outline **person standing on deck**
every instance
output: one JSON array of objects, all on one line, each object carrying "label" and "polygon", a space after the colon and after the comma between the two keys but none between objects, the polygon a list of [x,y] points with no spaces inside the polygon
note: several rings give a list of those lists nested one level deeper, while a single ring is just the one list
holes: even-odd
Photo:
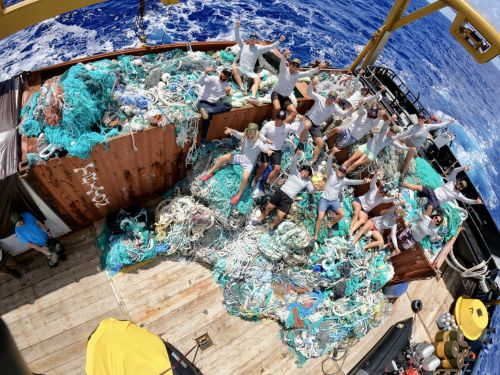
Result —
[{"label": "person standing on deck", "polygon": [[[15,225],[15,233],[21,243],[26,244],[35,250],[43,254],[48,258],[50,267],[56,267],[61,253],[61,260],[65,260],[61,248],[56,239],[53,238],[49,230],[45,224],[37,220],[31,212],[25,212],[20,215],[16,212],[11,212],[11,220]],[[59,250],[60,254],[55,251]]]},{"label": "person standing on deck", "polygon": [[320,127],[323,122],[333,115],[343,118],[345,118],[357,108],[353,107],[346,111],[342,110],[339,105],[340,101],[337,92],[333,90],[329,92],[327,98],[324,97],[314,92],[314,88],[319,84],[319,80],[315,77],[308,87],[307,94],[314,100],[314,104],[310,110],[305,114],[303,124],[303,129],[300,136],[300,143],[303,142],[308,132],[310,133],[315,142],[315,146],[313,154],[312,163],[315,163],[325,142]]},{"label": "person standing on deck", "polygon": [[198,82],[200,86],[199,100],[197,106],[202,116],[202,123],[201,142],[203,146],[206,142],[206,139],[212,116],[218,113],[222,113],[231,110],[231,105],[223,100],[230,92],[228,81],[231,77],[231,72],[229,69],[225,69],[217,76],[208,75],[216,69],[211,66],[206,68],[205,72],[203,73]]},{"label": "person standing on deck", "polygon": [[231,204],[236,205],[239,201],[243,192],[247,185],[249,177],[255,165],[257,158],[262,151],[270,157],[273,153],[259,138],[258,124],[250,123],[243,133],[237,131],[233,129],[226,127],[225,134],[233,136],[241,140],[242,144],[242,153],[236,154],[228,153],[218,158],[215,163],[206,174],[200,177],[200,181],[206,181],[213,177],[216,171],[223,167],[225,163],[238,164],[242,167],[243,171],[242,179],[238,193],[231,199]]},{"label": "person standing on deck", "polygon": [[242,40],[239,32],[240,26],[240,22],[236,21],[234,30],[235,34],[235,39],[240,48],[239,59],[239,63],[233,65],[232,70],[235,81],[243,93],[246,94],[246,90],[242,81],[242,75],[253,79],[253,84],[251,88],[251,95],[250,99],[255,102],[257,102],[256,95],[261,81],[259,76],[254,72],[255,66],[259,56],[277,47],[285,39],[284,35],[280,36],[279,40],[267,46],[263,46],[257,45],[258,37],[256,33],[251,33],[248,39],[244,43]]},{"label": "person standing on deck", "polygon": [[428,199],[425,215],[430,215],[432,211],[438,208],[443,204],[452,200],[459,200],[467,204],[483,204],[481,198],[473,199],[466,198],[460,191],[467,187],[467,182],[463,180],[457,182],[456,179],[458,173],[462,171],[467,171],[471,168],[468,166],[461,167],[455,168],[448,177],[448,182],[442,186],[435,189],[430,188],[425,186],[412,184],[407,182],[403,182],[402,186],[412,190],[417,191],[420,197],[424,197]]},{"label": "person standing on deck", "polygon": [[297,158],[294,154],[289,170],[289,176],[283,186],[274,193],[266,207],[258,219],[251,222],[252,225],[261,225],[266,218],[273,210],[278,209],[276,216],[272,223],[269,224],[269,234],[274,234],[274,231],[288,213],[296,196],[305,189],[310,193],[309,197],[311,202],[311,195],[315,190],[310,178],[312,174],[312,169],[308,166],[302,166],[299,171],[297,167]]},{"label": "person standing on deck", "polygon": [[337,148],[345,148],[358,142],[370,132],[374,127],[378,125],[386,113],[385,110],[379,110],[378,106],[374,105],[367,111],[364,106],[364,99],[359,99],[358,116],[355,121],[348,125],[337,126],[327,133],[328,138],[337,134],[339,135],[336,144]]},{"label": "person standing on deck", "polygon": [[345,186],[366,184],[371,180],[367,178],[363,180],[353,180],[345,178],[346,172],[344,168],[340,167],[334,171],[333,168],[333,154],[338,151],[336,148],[332,148],[329,155],[326,168],[327,174],[327,180],[318,207],[318,214],[315,226],[314,238],[311,242],[316,241],[327,210],[335,212],[328,225],[330,229],[336,224],[345,216],[344,210],[342,207],[341,198],[342,188]]},{"label": "person standing on deck", "polygon": [[426,121],[427,121],[426,116],[422,112],[417,115],[418,123],[410,126],[404,131],[397,135],[395,138],[408,146],[408,150],[401,173],[401,182],[404,178],[409,168],[411,160],[416,156],[418,148],[420,148],[425,142],[430,131],[447,127],[447,126],[455,120],[450,118],[448,121],[436,124],[427,124]]},{"label": "person standing on deck", "polygon": [[286,49],[281,55],[280,61],[278,82],[271,95],[273,106],[273,119],[280,110],[287,110],[289,114],[286,120],[287,123],[291,123],[298,114],[296,108],[291,101],[290,96],[293,92],[297,81],[301,78],[306,77],[310,77],[317,73],[322,69],[326,67],[326,64],[322,63],[317,67],[303,72],[300,71],[300,60],[296,58],[291,61],[287,67],[287,60],[290,58],[291,54],[290,50]]},{"label": "person standing on deck", "polygon": [[354,81],[354,92],[347,100],[351,105],[356,106],[360,105],[359,101],[362,99],[365,104],[369,104],[376,100],[380,100],[383,92],[386,90],[385,86],[381,86],[381,88],[378,92],[373,95],[369,95],[370,91],[368,87],[361,85],[360,78],[364,74],[364,70],[360,70]]},{"label": "person standing on deck", "polygon": [[270,184],[279,173],[281,171],[282,147],[289,134],[297,133],[301,124],[292,125],[286,122],[286,110],[279,110],[276,120],[267,122],[260,131],[260,139],[268,145],[268,146],[273,152],[272,156],[269,157],[266,153],[261,153],[261,160],[262,164],[255,174],[254,181],[257,181],[260,176],[270,163],[273,165],[273,168],[263,183],[264,190],[267,193]]}]

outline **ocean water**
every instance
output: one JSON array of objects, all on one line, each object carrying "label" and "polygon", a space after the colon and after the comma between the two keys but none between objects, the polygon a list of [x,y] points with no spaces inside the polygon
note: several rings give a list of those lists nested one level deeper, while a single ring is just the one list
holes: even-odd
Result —
[{"label": "ocean water", "polygon": [[[450,21],[439,12],[427,17],[394,33],[379,61],[399,74],[413,91],[420,93],[421,102],[432,112],[445,116],[451,116],[458,121],[449,127],[457,136],[452,147],[461,164],[471,164],[469,175],[500,228],[500,151],[500,71],[491,63],[479,66],[449,33]],[[148,0],[144,25],[148,44],[214,40],[232,40],[234,20],[241,20],[243,36],[251,31],[257,31],[262,38],[276,39],[283,33],[287,38],[283,45],[291,49],[295,56],[306,62],[319,58],[329,60],[335,68],[348,66],[373,33],[383,22],[392,5],[390,0],[363,1],[359,0],[307,1],[238,0],[225,2],[210,0],[183,0],[177,6],[165,7],[156,0]],[[0,81],[15,74],[84,56],[131,47],[139,46],[136,22],[137,1],[122,1],[112,0],[60,16],[24,30],[0,41]],[[427,4],[424,0],[412,1],[411,10]],[[17,1],[6,0],[7,6]]]}]

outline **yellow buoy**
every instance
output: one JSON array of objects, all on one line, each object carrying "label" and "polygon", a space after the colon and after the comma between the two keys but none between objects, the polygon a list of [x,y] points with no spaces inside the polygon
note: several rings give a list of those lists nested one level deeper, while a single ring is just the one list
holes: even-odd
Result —
[{"label": "yellow buoy", "polygon": [[480,300],[471,298],[459,297],[455,305],[454,314],[457,324],[467,339],[472,340],[478,339],[488,324],[488,315],[486,307]]}]

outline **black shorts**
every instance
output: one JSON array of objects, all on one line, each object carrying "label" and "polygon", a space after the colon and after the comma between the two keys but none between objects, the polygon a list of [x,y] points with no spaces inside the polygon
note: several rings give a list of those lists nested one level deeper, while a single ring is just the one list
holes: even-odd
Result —
[{"label": "black shorts", "polygon": [[323,136],[320,126],[315,124],[309,117],[305,116],[306,119],[310,121],[312,125],[309,129],[309,132],[312,138],[314,139],[320,137],[318,138],[322,138]]},{"label": "black shorts", "polygon": [[437,198],[433,189],[429,189],[428,187],[422,186],[422,191],[418,193],[419,198],[420,197],[424,197],[428,199],[427,205],[433,206],[432,207],[433,211],[434,210],[440,207],[439,202]]},{"label": "black shorts", "polygon": [[285,193],[280,189],[279,189],[275,191],[275,192],[272,196],[269,201],[269,203],[277,207],[278,210],[284,212],[284,213],[288,213],[293,203],[293,199],[291,198]]},{"label": "black shorts", "polygon": [[282,151],[280,150],[278,151],[274,151],[272,155],[270,156],[269,156],[265,153],[261,153],[261,157],[260,155],[261,161],[262,163],[266,163],[266,164],[270,163],[274,166],[279,165],[281,166],[282,155]]},{"label": "black shorts", "polygon": [[283,96],[278,93],[273,91],[271,95],[272,102],[273,101],[277,99],[279,100],[281,109],[287,109],[289,105],[291,105],[293,104],[289,97],[287,97]]}]

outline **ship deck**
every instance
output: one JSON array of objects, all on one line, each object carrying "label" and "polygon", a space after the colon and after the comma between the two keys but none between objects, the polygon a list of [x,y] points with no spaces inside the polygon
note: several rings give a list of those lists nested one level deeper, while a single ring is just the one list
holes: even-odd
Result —
[{"label": "ship deck", "polygon": [[[32,263],[24,267],[22,279],[17,280],[6,274],[0,274],[0,313],[7,324],[24,358],[33,372],[48,374],[84,374],[87,339],[102,319],[112,317],[131,320],[157,334],[185,353],[195,345],[194,339],[207,331],[215,344],[198,354],[195,363],[204,374],[230,375],[246,374],[321,374],[322,358],[308,360],[302,369],[297,367],[294,355],[280,339],[280,326],[275,322],[267,321],[251,322],[229,315],[223,307],[221,289],[213,280],[210,270],[196,263],[175,262],[160,258],[138,265],[112,277],[99,269],[99,253],[95,243],[96,234],[101,230],[98,223],[63,238],[68,257],[55,268],[48,268],[45,256],[31,253],[21,256],[19,260],[33,259]],[[345,373],[360,360],[394,323],[413,316],[409,302],[417,297],[423,301],[424,309],[418,314],[413,335],[420,341],[431,340],[437,330],[435,319],[442,312],[448,309],[455,297],[461,293],[463,286],[457,274],[449,269],[444,269],[443,278],[412,282],[407,292],[396,301],[391,315],[382,326],[374,329],[351,349],[342,368]],[[325,369],[330,373],[333,369],[329,360]]]}]

